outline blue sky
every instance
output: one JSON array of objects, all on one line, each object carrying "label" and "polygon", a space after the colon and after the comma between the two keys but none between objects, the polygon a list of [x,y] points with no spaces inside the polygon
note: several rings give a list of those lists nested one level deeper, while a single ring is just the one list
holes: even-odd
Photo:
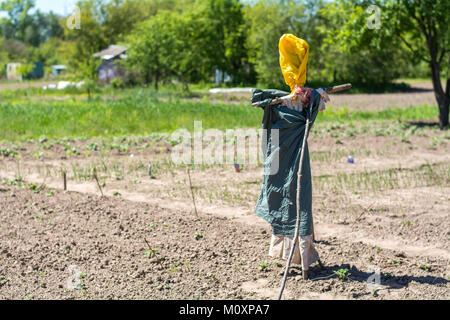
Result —
[{"label": "blue sky", "polygon": [[[78,0],[36,0],[35,10],[38,9],[43,12],[48,12],[52,11],[61,15],[67,15],[71,13],[71,10],[77,1]],[[4,12],[0,13],[0,17],[6,15]],[[1,3],[4,0],[0,0]]]},{"label": "blue sky", "polygon": [[36,9],[38,9],[44,12],[47,12],[52,11],[59,14],[64,15],[69,14],[71,9],[75,5],[76,1],[77,0],[36,0]]}]

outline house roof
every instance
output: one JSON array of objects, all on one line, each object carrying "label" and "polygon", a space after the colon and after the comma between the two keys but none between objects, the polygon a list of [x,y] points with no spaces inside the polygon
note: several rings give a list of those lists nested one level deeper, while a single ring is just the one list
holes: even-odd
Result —
[{"label": "house roof", "polygon": [[107,60],[111,59],[125,52],[128,48],[118,45],[109,45],[108,48],[94,54],[92,55],[95,57],[101,58]]}]

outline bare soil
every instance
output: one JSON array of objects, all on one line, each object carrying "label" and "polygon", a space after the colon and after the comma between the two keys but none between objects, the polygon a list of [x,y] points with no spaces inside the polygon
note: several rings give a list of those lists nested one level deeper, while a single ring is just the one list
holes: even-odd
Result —
[{"label": "bare soil", "polygon": [[[267,257],[267,241],[270,236],[269,228],[237,222],[217,215],[202,213],[198,219],[189,212],[110,197],[105,198],[79,193],[58,191],[50,196],[14,186],[6,186],[0,191],[1,230],[0,299],[236,299],[275,298],[280,283],[283,263]],[[406,253],[400,247],[394,250],[378,248],[365,242],[320,235],[317,247],[326,266],[322,271],[316,266],[311,269],[312,280],[302,280],[298,266],[291,270],[285,297],[295,299],[449,299],[448,260],[438,256],[428,257]],[[376,292],[367,287],[366,281],[372,274],[370,264],[382,268],[382,286]],[[78,288],[71,290],[68,284],[75,276],[69,272],[73,267],[80,271]],[[332,272],[343,268],[349,269],[350,275],[347,280],[340,280]],[[149,245],[155,253],[153,257],[148,254]]]},{"label": "bare soil", "polygon": [[[261,167],[243,164],[241,173],[236,173],[232,165],[217,165],[192,168],[191,175],[199,217],[195,215],[185,168],[170,165],[170,146],[162,142],[145,148],[138,144],[125,151],[102,150],[70,155],[60,144],[24,143],[16,156],[0,156],[0,271],[0,299],[272,299],[276,297],[285,263],[268,257],[268,245],[271,235],[270,226],[252,213],[261,183]],[[398,134],[375,135],[367,133],[335,137],[335,131],[322,132],[318,126],[309,143],[312,161],[314,218],[317,247],[326,268],[311,267],[311,280],[302,280],[300,266],[292,268],[284,298],[292,299],[450,299],[450,218],[450,153],[448,135],[432,127],[422,129],[404,139]],[[381,273],[381,285],[375,289],[366,282],[377,267]],[[91,175],[93,166],[97,167],[104,198]],[[61,167],[67,169],[68,191],[62,191]],[[350,275],[342,280],[333,272],[347,268]],[[71,145],[81,150],[92,141],[75,141]],[[148,177],[147,164],[150,160],[154,165],[153,177]],[[347,163],[347,154],[355,154],[355,164]],[[45,151],[40,159],[33,156],[40,151]],[[144,139],[140,144],[152,144]]]},{"label": "bare soil", "polygon": [[[406,108],[411,106],[424,105],[437,106],[437,105],[431,82],[426,81],[420,82],[410,82],[411,89],[409,92],[399,93],[361,94],[344,93],[340,94],[335,94],[331,96],[331,101],[327,106],[337,109],[346,107],[350,110],[382,110],[388,108]],[[248,104],[251,97],[251,93],[220,93],[214,94],[201,95],[183,99],[190,102],[202,102],[207,101],[213,103],[240,104]],[[14,82],[0,83],[0,90],[9,89],[19,89],[33,87],[43,87],[52,83],[57,83],[54,81],[32,81],[30,82]],[[73,98],[67,96],[65,97],[51,96],[49,97],[32,97],[31,100],[64,100]],[[84,101],[87,97],[78,97],[76,98]],[[118,97],[109,97],[109,99],[115,99]],[[160,98],[162,102],[168,99]]]},{"label": "bare soil", "polygon": [[26,81],[22,82],[16,81],[18,82],[9,82],[1,83],[0,81],[0,90],[11,89],[22,89],[34,87],[37,88],[41,88],[55,82],[56,81]]}]

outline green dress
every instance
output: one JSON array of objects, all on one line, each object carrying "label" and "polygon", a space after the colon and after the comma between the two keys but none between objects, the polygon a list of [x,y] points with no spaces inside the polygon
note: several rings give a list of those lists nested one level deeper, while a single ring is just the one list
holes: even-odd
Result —
[{"label": "green dress", "polygon": [[[265,149],[265,154],[263,167],[265,169],[261,191],[255,210],[256,214],[271,224],[273,234],[279,236],[294,236],[297,214],[296,195],[297,183],[297,174],[306,124],[307,113],[309,112],[312,126],[317,116],[320,99],[320,95],[315,89],[312,92],[309,106],[305,106],[302,112],[280,105],[270,106],[270,102],[277,97],[288,95],[289,93],[276,90],[265,90],[253,89],[252,103],[258,102],[264,110],[264,114],[262,123],[266,133],[266,137],[263,136],[263,145]],[[301,215],[301,221],[299,231],[300,236],[311,235],[313,226],[312,221],[312,190],[310,164],[310,160],[307,143],[306,142],[303,167],[300,199]],[[278,129],[279,143],[276,143],[276,129]]]}]

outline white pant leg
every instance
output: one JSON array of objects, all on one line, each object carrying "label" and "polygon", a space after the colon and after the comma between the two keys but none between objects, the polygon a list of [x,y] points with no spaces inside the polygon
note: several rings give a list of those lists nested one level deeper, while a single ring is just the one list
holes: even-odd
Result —
[{"label": "white pant leg", "polygon": [[[299,236],[299,240],[294,251],[293,257],[291,262],[294,264],[301,264],[303,270],[308,270],[310,265],[319,260],[319,256],[316,250],[312,238],[312,234],[307,236]],[[272,235],[271,243],[269,250],[269,256],[276,258],[283,259],[288,259],[294,240],[294,236],[280,236]]]}]

